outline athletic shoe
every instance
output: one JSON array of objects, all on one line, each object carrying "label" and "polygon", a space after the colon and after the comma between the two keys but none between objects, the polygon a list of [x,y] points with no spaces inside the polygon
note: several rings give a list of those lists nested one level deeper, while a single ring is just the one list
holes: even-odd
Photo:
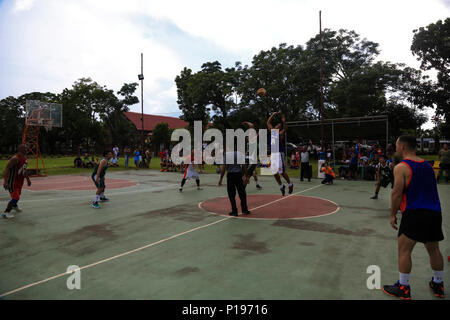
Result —
[{"label": "athletic shoe", "polygon": [[183,190],[184,189],[180,187],[179,190],[179,192],[182,192]]},{"label": "athletic shoe", "polygon": [[285,197],[285,191],[286,189],[284,184],[280,189],[283,197],[284,195]]},{"label": "athletic shoe", "polygon": [[92,207],[96,209],[100,209],[102,207],[97,203],[99,202],[94,202],[92,205]]},{"label": "athletic shoe", "polygon": [[197,190],[204,190],[200,187],[197,187]]},{"label": "athletic shoe", "polygon": [[436,283],[435,282],[431,280],[429,283],[430,288],[433,292],[434,296],[441,298],[445,298],[444,289],[444,284],[442,281],[440,284]]},{"label": "athletic shoe", "polygon": [[292,184],[288,186],[289,194],[292,194],[294,186],[293,184]]},{"label": "athletic shoe", "polygon": [[228,213],[230,214],[228,215],[233,216],[238,216],[238,213],[236,212],[232,212],[234,211]]},{"label": "athletic shoe", "polygon": [[369,199],[378,199],[378,195],[376,193],[374,196]]},{"label": "athletic shoe", "polygon": [[411,290],[409,284],[408,286],[402,285],[401,285],[398,280],[394,285],[387,285],[383,286],[383,292],[391,296],[397,297],[404,300],[411,300]]},{"label": "athletic shoe", "polygon": [[2,217],[6,219],[10,219],[15,217],[14,216],[11,212],[5,212],[1,214]]},{"label": "athletic shoe", "polygon": [[262,190],[262,187],[258,184],[257,183],[256,187],[258,190]]},{"label": "athletic shoe", "polygon": [[251,212],[248,210],[241,212],[246,215],[250,214]]},{"label": "athletic shoe", "polygon": [[106,202],[109,201],[109,198],[103,197],[104,198],[100,198],[101,203],[102,202]]}]

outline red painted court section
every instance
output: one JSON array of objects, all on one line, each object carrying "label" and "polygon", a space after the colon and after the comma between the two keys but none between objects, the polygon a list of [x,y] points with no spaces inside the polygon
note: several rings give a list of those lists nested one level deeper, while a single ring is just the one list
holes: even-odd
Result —
[{"label": "red painted court section", "polygon": [[[43,177],[31,178],[32,183],[31,187],[27,187],[26,180],[22,189],[34,191],[57,190],[97,190],[90,176],[81,176],[67,175],[65,176]],[[124,188],[137,185],[137,182],[130,180],[121,179],[105,178],[105,184],[107,189],[117,189]]]},{"label": "red painted court section", "polygon": [[[239,217],[259,219],[294,219],[314,217],[330,214],[336,212],[339,208],[337,204],[331,201],[324,199],[312,197],[296,195],[282,197],[281,195],[263,194],[247,195],[248,207],[252,214],[247,215],[242,215],[240,211]],[[230,203],[228,197],[221,197],[205,201],[200,204],[200,208],[213,213],[227,216],[231,209]],[[240,210],[240,200],[236,196],[236,202],[239,209]]]}]

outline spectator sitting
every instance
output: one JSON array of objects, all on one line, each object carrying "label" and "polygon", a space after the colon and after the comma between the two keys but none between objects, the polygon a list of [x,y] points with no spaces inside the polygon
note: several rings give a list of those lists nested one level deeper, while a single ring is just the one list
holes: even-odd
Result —
[{"label": "spectator sitting", "polygon": [[119,167],[118,163],[118,159],[116,155],[112,158],[111,158],[110,162],[110,166],[113,167]]},{"label": "spectator sitting", "polygon": [[82,168],[83,166],[82,158],[81,160],[79,153],[76,158],[74,160],[74,167],[77,168]]},{"label": "spectator sitting", "polygon": [[321,172],[324,172],[325,174],[325,179],[320,183],[325,184],[333,184],[333,180],[335,179],[335,174],[332,169],[328,164],[327,162],[324,162],[321,167]]},{"label": "spectator sitting", "polygon": [[94,167],[93,163],[90,160],[88,154],[85,154],[83,163],[83,167],[88,168],[94,168]]}]

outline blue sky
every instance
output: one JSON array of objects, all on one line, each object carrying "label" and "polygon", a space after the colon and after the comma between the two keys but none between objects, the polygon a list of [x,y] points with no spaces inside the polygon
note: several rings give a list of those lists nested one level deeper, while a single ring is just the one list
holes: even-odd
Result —
[{"label": "blue sky", "polygon": [[[354,30],[363,37],[380,44],[380,60],[405,63],[418,69],[419,65],[410,52],[412,30],[450,16],[450,0],[388,0],[371,1],[351,0],[257,0],[231,0],[227,1],[205,0],[173,1],[147,0],[0,0],[0,99],[10,95],[15,96],[34,91],[60,92],[81,77],[90,77],[99,83],[117,91],[124,82],[138,82],[137,76],[140,72],[140,53],[144,52],[144,112],[179,116],[174,79],[184,67],[197,71],[204,62],[219,60],[223,67],[232,67],[237,60],[249,65],[254,54],[285,42],[289,45],[302,45],[319,31],[318,12],[322,10],[322,28]],[[140,111],[140,105],[131,106],[131,111]]]}]

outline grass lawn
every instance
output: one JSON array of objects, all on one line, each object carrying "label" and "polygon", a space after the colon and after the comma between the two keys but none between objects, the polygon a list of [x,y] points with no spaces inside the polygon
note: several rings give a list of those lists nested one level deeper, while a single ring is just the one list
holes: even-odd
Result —
[{"label": "grass lawn", "polygon": [[[93,169],[89,168],[74,168],[73,164],[74,156],[69,156],[67,157],[50,157],[44,158],[44,162],[47,175],[63,175],[68,174],[91,173]],[[108,171],[112,171],[135,170],[133,160],[131,157],[129,163],[130,167],[126,168],[124,166],[124,157],[118,159],[119,167],[112,167],[108,168]],[[160,158],[156,157],[151,159],[150,168],[152,170],[160,170]],[[289,176],[295,178],[299,178],[300,174],[300,169],[288,169]],[[216,167],[212,165],[205,165],[205,173],[216,173]],[[312,161],[311,164],[312,165],[313,177],[317,177],[317,161]],[[3,175],[3,171],[7,163],[7,160],[0,160],[0,174]],[[422,157],[426,160],[437,160],[437,155],[428,155]],[[35,168],[36,166],[35,160],[29,159],[28,168]],[[144,169],[140,168],[140,170],[150,170],[148,169]],[[260,172],[258,168],[258,175]]]}]

